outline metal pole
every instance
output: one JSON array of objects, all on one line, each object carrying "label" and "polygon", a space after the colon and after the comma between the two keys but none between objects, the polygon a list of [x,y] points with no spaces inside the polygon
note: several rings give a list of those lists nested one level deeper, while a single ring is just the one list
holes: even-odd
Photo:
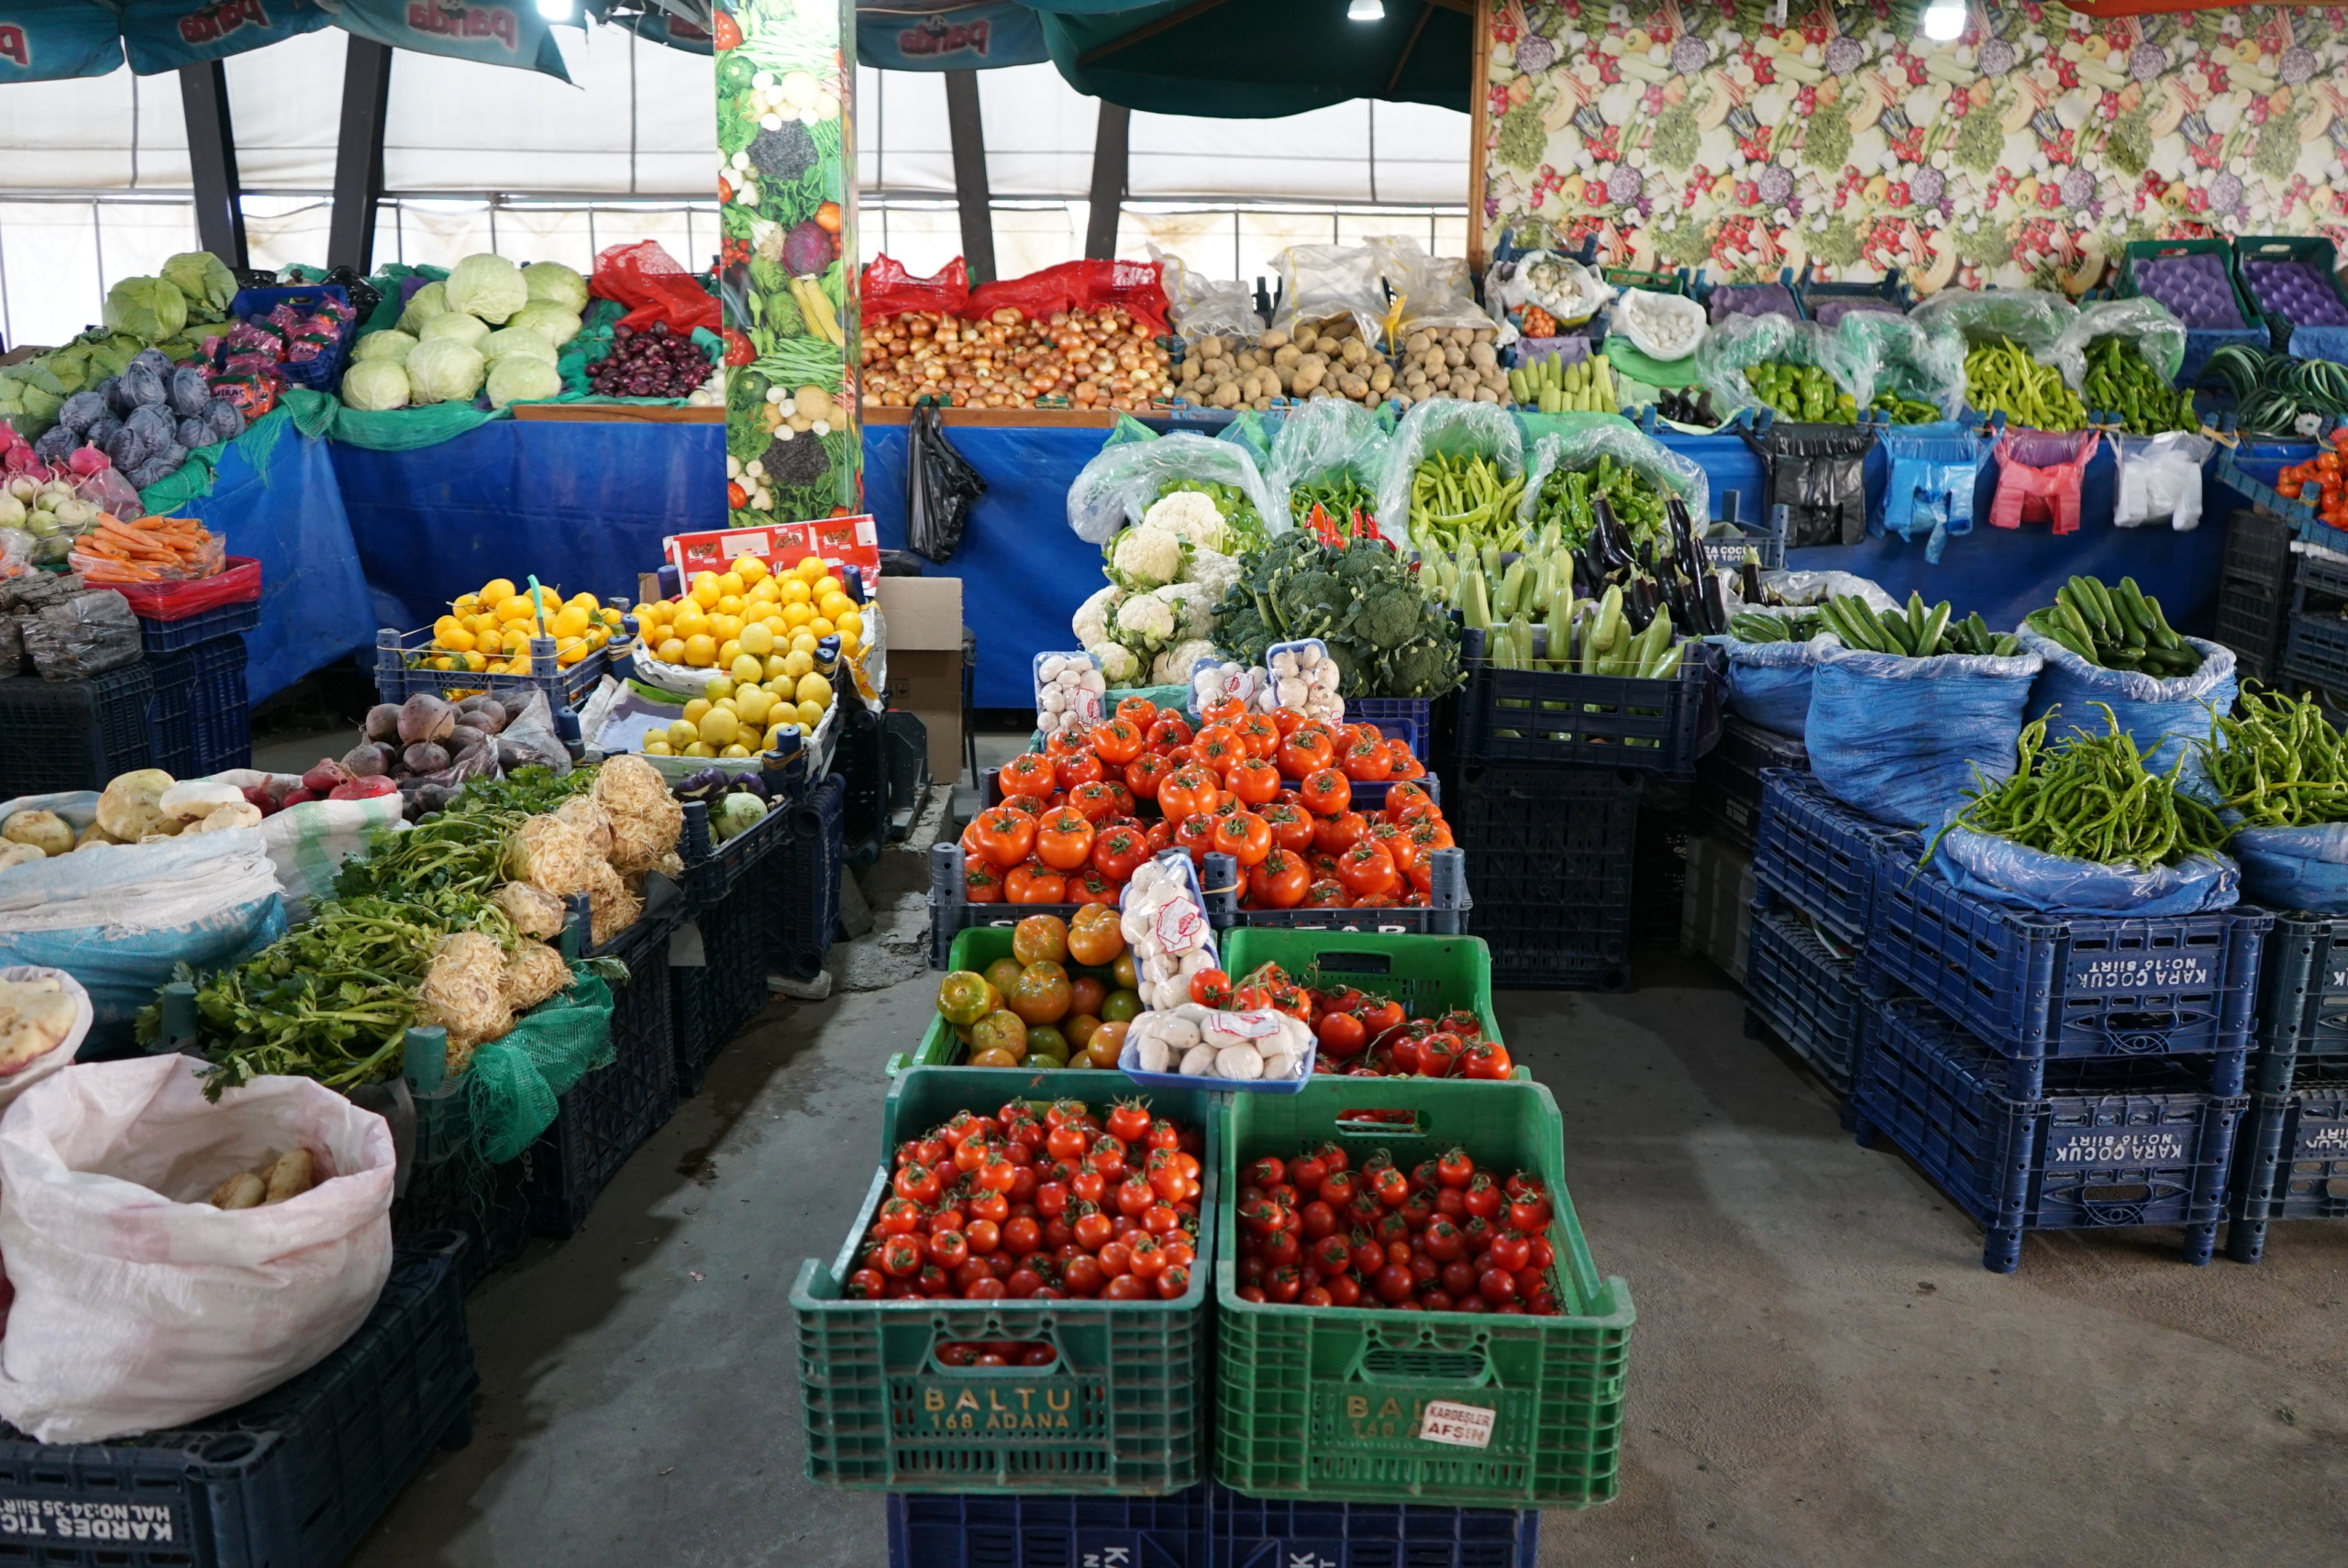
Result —
[{"label": "metal pole", "polygon": [[393,50],[385,45],[353,35],[348,42],[328,245],[328,266],[348,264],[362,274],[371,269],[376,229],[377,207],[384,190],[383,149]]},{"label": "metal pole", "polygon": [[971,283],[991,282],[996,278],[991,205],[977,72],[969,69],[945,72],[950,143],[964,258]]},{"label": "metal pole", "polygon": [[1085,251],[1087,259],[1114,259],[1124,195],[1128,186],[1130,108],[1103,100],[1099,107],[1091,176],[1090,208]]}]

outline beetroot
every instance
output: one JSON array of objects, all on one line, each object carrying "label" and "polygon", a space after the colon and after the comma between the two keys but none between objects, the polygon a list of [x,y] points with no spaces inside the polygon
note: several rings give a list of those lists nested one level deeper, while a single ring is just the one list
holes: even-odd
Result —
[{"label": "beetroot", "polygon": [[273,814],[282,808],[281,802],[272,797],[264,783],[245,787],[241,791],[248,802],[255,806],[266,817]]},{"label": "beetroot", "polygon": [[281,803],[281,810],[325,798],[322,793],[310,790],[306,784],[288,791]]},{"label": "beetroot", "polygon": [[412,774],[426,775],[440,772],[449,766],[449,753],[439,745],[432,742],[417,742],[407,746],[402,756],[403,766]]},{"label": "beetroot", "polygon": [[374,775],[353,779],[338,787],[328,794],[328,800],[352,801],[380,798],[396,793],[398,787],[389,776]]},{"label": "beetroot", "polygon": [[347,753],[341,760],[341,765],[353,778],[363,778],[389,773],[398,753],[392,746],[370,742],[362,742]]},{"label": "beetroot", "polygon": [[308,799],[324,798],[337,786],[349,780],[351,775],[338,760],[322,757],[319,762],[302,776],[302,788],[309,792]]}]

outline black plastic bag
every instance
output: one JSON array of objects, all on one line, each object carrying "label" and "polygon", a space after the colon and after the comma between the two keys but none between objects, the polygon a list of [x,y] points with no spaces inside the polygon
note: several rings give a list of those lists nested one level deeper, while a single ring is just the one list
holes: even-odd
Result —
[{"label": "black plastic bag", "polygon": [[911,550],[935,562],[945,563],[960,545],[977,498],[986,491],[986,481],[942,433],[940,409],[926,403],[912,410],[908,438],[908,541]]},{"label": "black plastic bag", "polygon": [[1865,458],[1876,439],[1871,426],[1774,423],[1760,431],[1740,422],[1737,432],[1763,464],[1767,475],[1764,507],[1783,504],[1789,509],[1788,547],[1859,544],[1866,536]]}]

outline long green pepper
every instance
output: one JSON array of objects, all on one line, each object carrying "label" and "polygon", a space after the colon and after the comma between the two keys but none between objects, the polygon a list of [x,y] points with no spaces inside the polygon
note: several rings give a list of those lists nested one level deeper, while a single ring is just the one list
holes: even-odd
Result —
[{"label": "long green pepper", "polygon": [[1966,791],[1968,804],[1925,847],[1927,860],[1950,828],[1960,825],[2044,853],[2141,870],[2217,851],[2228,834],[2216,812],[2176,789],[2186,761],[2185,754],[2165,773],[2153,772],[2109,705],[2098,703],[2107,718],[2108,732],[2098,735],[2078,728],[2049,745],[2044,717],[2023,727],[2017,744],[2017,767],[2012,775],[1993,786],[1975,772],[1980,789]]}]

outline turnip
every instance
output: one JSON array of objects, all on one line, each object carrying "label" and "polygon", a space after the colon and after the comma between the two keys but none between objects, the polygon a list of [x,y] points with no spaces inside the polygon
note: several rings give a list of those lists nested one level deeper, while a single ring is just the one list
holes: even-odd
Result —
[{"label": "turnip", "polygon": [[378,742],[397,742],[400,738],[401,704],[382,703],[371,707],[366,718],[364,731],[367,740]]},{"label": "turnip", "polygon": [[444,740],[457,725],[456,710],[442,699],[429,693],[419,692],[410,697],[401,707],[398,724],[399,739],[407,745]]},{"label": "turnip", "polygon": [[401,763],[410,773],[421,775],[438,773],[447,769],[450,761],[449,754],[440,745],[428,741],[420,741],[407,745],[402,755]]}]

